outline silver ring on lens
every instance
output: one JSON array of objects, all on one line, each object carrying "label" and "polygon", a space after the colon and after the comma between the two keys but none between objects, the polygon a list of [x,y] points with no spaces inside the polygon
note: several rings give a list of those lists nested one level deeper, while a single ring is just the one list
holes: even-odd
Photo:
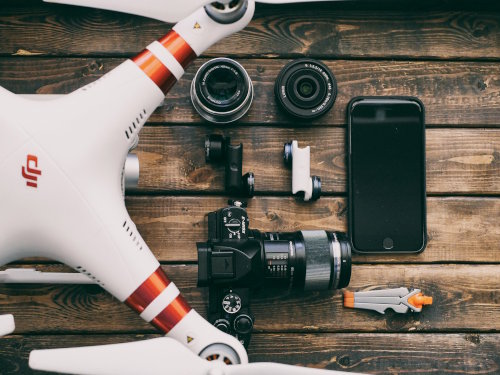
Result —
[{"label": "silver ring on lens", "polygon": [[341,271],[341,246],[336,234],[332,232],[333,241],[330,241],[331,251],[331,258],[333,262],[333,271],[332,269],[333,274],[331,275],[332,283],[331,289],[338,289],[340,281]]},{"label": "silver ring on lens", "polygon": [[253,100],[253,84],[246,70],[237,62],[228,58],[215,58],[203,64],[197,72],[191,84],[191,100],[195,109],[201,117],[208,121],[218,124],[227,124],[236,121],[246,114],[250,108]]},{"label": "silver ring on lens", "polygon": [[329,288],[332,269],[332,266],[330,250],[330,245],[327,232],[320,230],[309,230],[305,231],[301,231],[304,241],[306,256],[306,269],[304,290],[328,290]]}]

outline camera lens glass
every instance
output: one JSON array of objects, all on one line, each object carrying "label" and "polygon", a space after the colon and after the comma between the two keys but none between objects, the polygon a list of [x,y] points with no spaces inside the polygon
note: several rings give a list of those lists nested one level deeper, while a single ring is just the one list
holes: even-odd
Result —
[{"label": "camera lens glass", "polygon": [[344,233],[320,231],[303,231],[287,233],[264,233],[263,245],[266,270],[265,277],[269,285],[279,286],[290,285],[294,288],[309,290],[323,290],[344,288],[349,284],[351,275],[351,248],[348,240]]},{"label": "camera lens glass", "polygon": [[211,72],[208,76],[207,74],[206,83],[203,88],[208,97],[212,98],[215,103],[229,103],[233,100],[239,100],[235,97],[237,94],[241,83],[236,75],[231,71],[226,71],[222,69],[216,69]]},{"label": "camera lens glass", "polygon": [[319,117],[328,112],[332,107],[335,101],[337,93],[337,84],[335,78],[329,69],[323,63],[310,59],[299,59],[287,64],[280,73],[277,78],[275,86],[275,94],[277,102],[284,111],[295,117],[306,119],[311,119]]},{"label": "camera lens glass", "polygon": [[226,58],[217,58],[209,61],[202,65],[196,74],[191,86],[191,98],[193,105],[198,113],[205,119],[211,122],[220,124],[229,123],[237,120],[247,113],[251,105],[253,98],[253,86],[250,78],[247,72],[240,64],[233,60]]},{"label": "camera lens glass", "polygon": [[317,86],[316,82],[311,78],[309,77],[305,77],[300,79],[297,83],[298,90],[298,94],[307,99],[308,98],[312,97],[317,91]]}]

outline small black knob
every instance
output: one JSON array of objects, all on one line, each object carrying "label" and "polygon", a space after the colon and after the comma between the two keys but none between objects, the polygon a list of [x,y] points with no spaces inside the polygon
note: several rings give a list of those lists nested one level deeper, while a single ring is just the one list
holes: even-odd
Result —
[{"label": "small black knob", "polygon": [[312,193],[311,200],[314,201],[320,198],[321,192],[321,179],[317,176],[312,176]]},{"label": "small black knob", "polygon": [[247,315],[240,315],[235,319],[234,323],[234,327],[237,332],[241,334],[245,334],[250,333],[253,327],[253,321],[251,317]]},{"label": "small black knob", "polygon": [[228,333],[229,331],[230,325],[228,321],[226,320],[219,320],[214,323],[214,326],[220,330],[225,333]]},{"label": "small black knob", "polygon": [[292,164],[292,159],[293,161],[292,154],[292,142],[290,142],[284,144],[284,150],[283,154],[284,162],[287,167],[290,167]]}]

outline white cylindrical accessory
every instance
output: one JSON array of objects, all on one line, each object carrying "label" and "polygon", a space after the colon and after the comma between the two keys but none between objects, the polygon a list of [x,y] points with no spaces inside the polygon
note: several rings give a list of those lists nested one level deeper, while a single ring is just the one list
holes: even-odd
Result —
[{"label": "white cylindrical accessory", "polygon": [[0,315],[0,337],[3,336],[13,333],[15,329],[15,323],[13,315],[7,314],[9,315]]}]

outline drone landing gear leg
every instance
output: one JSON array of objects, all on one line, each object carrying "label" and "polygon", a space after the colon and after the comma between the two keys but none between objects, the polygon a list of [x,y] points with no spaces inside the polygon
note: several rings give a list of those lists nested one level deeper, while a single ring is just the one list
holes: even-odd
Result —
[{"label": "drone landing gear leg", "polygon": [[236,339],[221,332],[210,324],[191,308],[178,289],[168,278],[160,267],[125,301],[127,305],[139,313],[142,318],[153,325],[168,336],[182,343],[201,357],[208,360],[221,360],[228,364],[247,363],[246,353]]}]

